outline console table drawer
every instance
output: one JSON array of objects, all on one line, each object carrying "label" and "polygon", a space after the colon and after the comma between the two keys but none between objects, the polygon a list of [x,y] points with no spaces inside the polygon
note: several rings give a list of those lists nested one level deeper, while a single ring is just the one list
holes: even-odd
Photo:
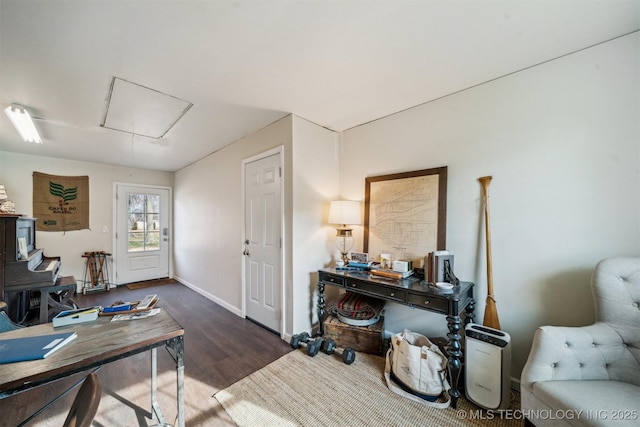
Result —
[{"label": "console table drawer", "polygon": [[446,299],[442,299],[435,297],[425,296],[413,294],[409,294],[407,299],[407,303],[415,306],[422,307],[428,309],[432,311],[436,311],[444,313],[448,313],[448,303]]},{"label": "console table drawer", "polygon": [[345,279],[341,277],[337,277],[329,275],[322,274],[320,277],[321,282],[329,283],[336,286],[344,287],[345,285]]},{"label": "console table drawer", "polygon": [[388,299],[392,299],[404,302],[407,293],[403,290],[382,286],[377,285],[372,283],[358,282],[350,282],[345,286],[349,290],[357,291],[358,290],[372,294],[376,296]]}]

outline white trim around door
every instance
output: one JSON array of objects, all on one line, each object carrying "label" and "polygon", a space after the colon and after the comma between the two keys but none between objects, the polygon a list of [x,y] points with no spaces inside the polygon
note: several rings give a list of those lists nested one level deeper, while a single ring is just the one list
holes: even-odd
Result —
[{"label": "white trim around door", "polygon": [[243,217],[244,225],[242,241],[240,244],[240,251],[244,254],[243,259],[242,282],[242,316],[247,318],[247,277],[246,270],[249,259],[249,255],[244,253],[249,249],[245,243],[248,235],[246,220],[245,220],[247,211],[246,200],[247,196],[246,185],[247,185],[245,177],[248,164],[276,155],[279,155],[280,191],[280,213],[279,224],[280,234],[279,238],[280,242],[280,285],[280,295],[279,299],[280,307],[278,332],[283,339],[286,322],[286,315],[287,309],[286,305],[285,278],[286,255],[285,222],[285,197],[284,147],[280,146],[243,160],[241,173],[243,197]]},{"label": "white trim around door", "polygon": [[[113,224],[112,228],[113,254],[113,282],[118,285],[139,281],[167,277],[172,277],[172,187],[118,182],[113,183]],[[128,195],[140,195],[147,200],[140,209],[132,207],[133,211],[129,212]],[[133,243],[141,243],[141,247],[130,248]],[[135,226],[131,226],[130,221],[134,221]],[[129,237],[135,235],[135,239]]]}]

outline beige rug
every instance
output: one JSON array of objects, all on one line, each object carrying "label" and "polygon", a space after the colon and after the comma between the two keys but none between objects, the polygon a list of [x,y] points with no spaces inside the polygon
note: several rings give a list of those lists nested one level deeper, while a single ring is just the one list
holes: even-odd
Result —
[{"label": "beige rug", "polygon": [[338,355],[319,354],[312,359],[301,348],[288,354],[267,366],[214,395],[239,427],[258,426],[385,426],[488,426],[492,427],[523,426],[523,420],[519,419],[519,394],[515,393],[509,418],[501,419],[497,414],[481,410],[464,398],[459,400],[457,408],[437,409],[428,407],[394,394],[387,388],[384,378],[384,358],[361,353],[357,354],[356,361],[351,365],[344,365]]}]

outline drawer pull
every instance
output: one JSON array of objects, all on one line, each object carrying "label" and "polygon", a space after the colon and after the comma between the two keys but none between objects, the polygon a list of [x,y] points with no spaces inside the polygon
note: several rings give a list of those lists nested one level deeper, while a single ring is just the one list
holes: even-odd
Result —
[{"label": "drawer pull", "polygon": [[395,294],[393,291],[390,295],[391,297],[395,296]]},{"label": "drawer pull", "polygon": [[355,288],[357,285],[356,284],[352,284],[351,287]]},{"label": "drawer pull", "polygon": [[426,305],[430,304],[430,301],[428,300],[426,300],[424,304]]}]

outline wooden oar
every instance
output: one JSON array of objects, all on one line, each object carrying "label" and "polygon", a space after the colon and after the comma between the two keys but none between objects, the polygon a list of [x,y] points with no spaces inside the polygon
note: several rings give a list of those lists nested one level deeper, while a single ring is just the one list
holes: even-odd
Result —
[{"label": "wooden oar", "polygon": [[489,208],[489,195],[488,188],[492,178],[491,176],[485,176],[478,179],[482,187],[483,195],[485,222],[486,251],[487,263],[487,278],[488,292],[486,300],[486,305],[484,314],[483,325],[500,330],[500,325],[493,288],[492,269],[491,242]]}]

